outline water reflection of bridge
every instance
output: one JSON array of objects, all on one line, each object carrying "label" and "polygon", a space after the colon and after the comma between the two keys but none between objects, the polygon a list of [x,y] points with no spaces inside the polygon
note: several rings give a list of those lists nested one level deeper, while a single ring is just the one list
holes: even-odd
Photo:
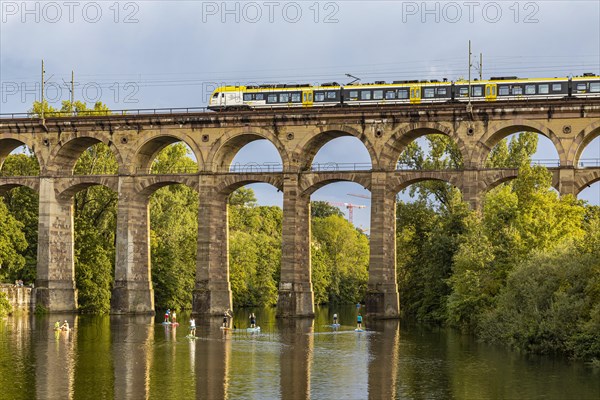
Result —
[{"label": "water reflection of bridge", "polygon": [[[395,320],[373,322],[371,333],[345,335],[346,345],[341,340],[336,344],[344,347],[339,354],[356,352],[358,364],[342,365],[344,358],[315,359],[314,352],[324,348],[315,335],[313,320],[278,320],[272,337],[274,341],[262,344],[275,347],[274,358],[265,359],[265,354],[251,344],[257,342],[223,334],[214,329],[194,341],[187,341],[181,332],[177,338],[159,340],[155,334],[164,328],[156,324],[153,317],[139,316],[135,317],[114,316],[98,320],[74,321],[75,329],[69,334],[52,332],[49,318],[36,319],[25,317],[13,321],[25,321],[36,325],[23,327],[22,337],[31,339],[32,353],[29,361],[35,365],[34,385],[36,398],[104,398],[127,399],[162,398],[166,397],[208,399],[239,398],[241,393],[253,398],[305,399],[333,395],[325,392],[328,386],[310,380],[315,368],[326,374],[329,368],[346,368],[342,380],[330,382],[335,387],[353,381],[353,393],[358,398],[383,399],[394,398],[396,392],[399,339],[399,322]],[[348,338],[358,346],[354,350],[347,345]]]}]

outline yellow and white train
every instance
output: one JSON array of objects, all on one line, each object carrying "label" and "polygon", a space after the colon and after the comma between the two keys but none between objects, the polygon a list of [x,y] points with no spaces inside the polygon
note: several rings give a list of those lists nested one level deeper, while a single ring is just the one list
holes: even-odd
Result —
[{"label": "yellow and white train", "polygon": [[252,86],[225,86],[217,88],[211,95],[208,108],[214,110],[309,107],[384,105],[434,103],[469,100],[469,85],[471,89],[470,100],[474,102],[483,101],[515,101],[519,100],[600,97],[600,76],[586,72],[583,76],[559,78],[522,79],[515,77],[493,77],[487,80],[467,82],[463,80],[454,82],[442,81],[396,81],[389,83],[380,81],[370,84],[355,84],[341,85],[335,82],[317,86],[307,85],[288,85],[284,84]]}]

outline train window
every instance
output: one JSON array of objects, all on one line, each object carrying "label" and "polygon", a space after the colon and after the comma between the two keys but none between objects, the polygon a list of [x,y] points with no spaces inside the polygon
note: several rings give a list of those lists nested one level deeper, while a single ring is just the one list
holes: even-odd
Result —
[{"label": "train window", "polygon": [[251,101],[252,99],[252,94],[248,93],[244,93],[243,96],[243,100],[246,101]]},{"label": "train window", "polygon": [[584,83],[578,83],[576,87],[577,91],[585,91],[587,87],[585,86],[588,86]]},{"label": "train window", "polygon": [[217,98],[218,97],[220,93],[218,92],[216,92],[213,94],[213,98]]},{"label": "train window", "polygon": [[446,88],[438,88],[437,90],[437,94],[440,95],[444,95],[444,97],[447,93],[447,92]]},{"label": "train window", "polygon": [[373,99],[378,100],[384,99],[383,98],[383,90],[374,90],[373,93]]},{"label": "train window", "polygon": [[459,89],[459,93],[461,97],[467,97],[468,95],[468,88],[466,87],[462,87]]},{"label": "train window", "polygon": [[498,90],[498,94],[501,96],[505,96],[509,95],[509,87],[507,86],[499,86]]},{"label": "train window", "polygon": [[406,89],[399,89],[398,92],[398,99],[407,99],[408,97],[408,90]]},{"label": "train window", "polygon": [[255,100],[262,100],[260,101],[264,100],[264,94],[262,93],[256,93],[255,96]]},{"label": "train window", "polygon": [[530,95],[534,94],[536,93],[535,89],[535,85],[525,85],[525,94]]},{"label": "train window", "polygon": [[314,98],[315,102],[321,102],[325,100],[325,93],[323,92],[317,92],[314,94]]},{"label": "train window", "polygon": [[513,86],[512,90],[512,94],[515,95],[522,95],[523,93],[523,88],[519,86]]},{"label": "train window", "polygon": [[600,91],[600,82],[590,82],[590,86],[589,91],[593,93],[599,93]]},{"label": "train window", "polygon": [[396,95],[395,91],[386,91],[385,94],[385,98],[388,99],[395,99],[395,93]]},{"label": "train window", "polygon": [[327,95],[327,99],[335,99],[336,97],[336,91],[329,91],[325,94]]},{"label": "train window", "polygon": [[290,100],[290,94],[288,93],[283,93],[281,94],[280,95],[280,102],[289,102]]},{"label": "train window", "polygon": [[475,96],[482,96],[483,94],[483,88],[480,86],[474,86],[472,89],[472,95]]},{"label": "train window", "polygon": [[361,100],[370,100],[371,98],[371,91],[367,90],[363,90],[362,92],[361,90]]},{"label": "train window", "polygon": [[277,103],[278,96],[276,95],[278,94],[269,94],[267,98],[267,102],[270,103]]},{"label": "train window", "polygon": [[291,96],[291,101],[294,102],[300,102],[301,100],[301,93],[292,93]]},{"label": "train window", "polygon": [[424,98],[433,98],[435,95],[435,89],[433,88],[424,88],[423,92],[424,94]]},{"label": "train window", "polygon": [[353,90],[349,92],[349,99],[352,100],[357,100],[358,98],[358,91],[354,90]]},{"label": "train window", "polygon": [[561,91],[562,89],[562,84],[560,83],[553,83],[552,86],[552,91]]},{"label": "train window", "polygon": [[538,93],[541,94],[548,94],[549,92],[549,85],[547,84],[540,84],[538,87]]}]

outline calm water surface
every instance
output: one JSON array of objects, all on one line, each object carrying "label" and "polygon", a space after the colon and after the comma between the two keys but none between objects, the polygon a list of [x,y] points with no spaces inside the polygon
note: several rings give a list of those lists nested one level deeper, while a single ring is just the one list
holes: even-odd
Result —
[{"label": "calm water surface", "polygon": [[[342,327],[335,332],[330,326],[332,311],[325,308],[318,309],[315,320],[276,321],[273,309],[255,309],[261,334],[247,333],[249,310],[239,310],[234,317],[235,331],[223,333],[219,328],[220,320],[200,320],[196,340],[186,339],[189,316],[182,313],[179,317],[180,327],[162,326],[162,317],[88,316],[59,315],[45,316],[15,316],[0,321],[0,399],[184,399],[509,399],[600,399],[600,368],[544,357],[527,357],[500,348],[484,345],[452,331],[406,325],[396,321],[377,322],[365,320],[367,332],[354,332],[355,307],[337,308]],[[66,318],[75,329],[69,334],[53,332],[52,325],[57,320]]]}]

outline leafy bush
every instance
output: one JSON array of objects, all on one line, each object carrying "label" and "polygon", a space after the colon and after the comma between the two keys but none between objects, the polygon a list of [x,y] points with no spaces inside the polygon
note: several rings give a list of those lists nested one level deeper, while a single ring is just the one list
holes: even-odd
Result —
[{"label": "leafy bush", "polygon": [[0,292],[0,317],[3,316],[10,315],[12,312],[12,306],[9,302],[6,293],[2,292]]}]

